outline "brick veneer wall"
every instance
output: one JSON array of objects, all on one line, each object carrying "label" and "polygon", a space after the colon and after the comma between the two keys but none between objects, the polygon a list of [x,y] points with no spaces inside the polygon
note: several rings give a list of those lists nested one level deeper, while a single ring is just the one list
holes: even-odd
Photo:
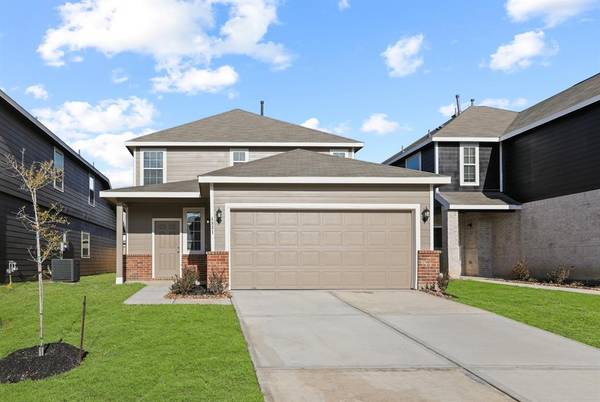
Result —
[{"label": "brick veneer wall", "polygon": [[152,255],[124,255],[123,258],[124,273],[123,271],[124,280],[148,280],[152,279]]},{"label": "brick veneer wall", "polygon": [[207,258],[207,281],[210,282],[212,273],[222,274],[224,278],[229,283],[229,264],[228,260],[229,258],[228,251],[209,251],[206,256]]},{"label": "brick veneer wall", "polygon": [[419,250],[418,253],[417,276],[417,286],[420,288],[436,283],[440,270],[440,251],[436,250]]},{"label": "brick veneer wall", "polygon": [[207,277],[207,258],[206,254],[191,254],[187,255],[182,255],[182,270],[194,270],[198,275],[200,281],[206,281]]}]

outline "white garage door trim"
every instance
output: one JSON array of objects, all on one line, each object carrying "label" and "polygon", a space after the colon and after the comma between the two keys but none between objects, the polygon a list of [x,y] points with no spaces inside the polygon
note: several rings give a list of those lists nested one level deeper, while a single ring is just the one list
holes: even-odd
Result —
[{"label": "white garage door trim", "polygon": [[[379,204],[331,203],[228,203],[224,204],[225,212],[225,249],[231,256],[230,247],[231,221],[231,211],[234,210],[394,210],[411,211],[413,216],[414,224],[413,235],[415,247],[413,251],[412,282],[413,288],[417,289],[417,252],[420,248],[420,224],[419,220],[421,208],[419,204]],[[228,258],[228,268],[229,278],[231,278],[231,258]],[[231,289],[231,283],[229,283],[229,289]]]}]

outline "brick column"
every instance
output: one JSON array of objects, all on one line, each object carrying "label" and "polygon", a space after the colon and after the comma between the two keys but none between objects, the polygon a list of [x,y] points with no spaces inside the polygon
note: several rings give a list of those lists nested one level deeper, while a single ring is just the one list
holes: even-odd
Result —
[{"label": "brick column", "polygon": [[420,288],[436,283],[440,270],[440,251],[436,250],[419,250],[418,253],[417,276],[417,287]]},{"label": "brick column", "polygon": [[460,241],[459,212],[454,210],[449,210],[443,207],[442,212],[442,246],[443,250],[442,259],[442,271],[448,274],[449,278],[457,278],[461,276],[462,271],[461,256]]},{"label": "brick column", "polygon": [[222,277],[227,283],[227,288],[229,288],[229,256],[228,251],[208,251],[206,257],[207,255],[207,283],[209,284],[214,275],[222,275]]}]

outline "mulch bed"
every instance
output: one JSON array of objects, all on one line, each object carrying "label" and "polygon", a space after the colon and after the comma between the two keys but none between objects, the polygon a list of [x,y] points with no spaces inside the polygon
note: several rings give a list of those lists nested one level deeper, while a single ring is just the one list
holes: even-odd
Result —
[{"label": "mulch bed", "polygon": [[170,292],[164,297],[171,299],[229,299],[231,296],[229,292],[227,292],[218,295],[209,293],[194,293],[186,295],[177,294]]},{"label": "mulch bed", "polygon": [[45,378],[65,372],[79,366],[79,349],[69,344],[60,342],[47,344],[44,357],[38,357],[38,346],[18,350],[12,353],[0,360],[0,383],[15,383],[27,379],[36,380]]}]

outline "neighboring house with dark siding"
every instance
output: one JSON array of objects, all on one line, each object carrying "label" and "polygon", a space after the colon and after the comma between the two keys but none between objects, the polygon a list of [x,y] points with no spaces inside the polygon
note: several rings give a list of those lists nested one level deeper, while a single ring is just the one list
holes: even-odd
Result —
[{"label": "neighboring house with dark siding", "polygon": [[600,73],[587,79],[519,113],[495,108],[472,106],[384,162],[391,165],[415,168],[452,177],[452,184],[440,186],[436,192],[434,220],[436,249],[443,250],[442,263],[451,275],[509,276],[513,264],[523,258],[535,274],[542,275],[561,266],[573,267],[572,276],[577,279],[600,280]]},{"label": "neighboring house with dark siding", "polygon": [[[63,212],[69,222],[64,231],[64,238],[66,247],[62,257],[79,259],[82,275],[114,271],[115,249],[115,223],[114,206],[99,197],[99,192],[110,188],[109,179],[72,149],[7,95],[0,90],[0,155],[12,154],[20,160],[22,148],[25,150],[24,159],[26,164],[36,161],[53,160],[56,167],[62,167],[64,173],[63,180],[59,180],[40,191],[40,204],[47,207],[52,203],[59,203],[64,207]],[[12,172],[2,169],[0,173],[0,282],[6,280],[6,269],[10,260],[17,261],[18,276],[25,279],[33,276],[36,271],[35,264],[30,261],[27,249],[35,244],[33,234],[27,231],[16,217],[16,213],[22,206],[31,204],[29,194],[20,189],[19,179],[13,176]]]}]

